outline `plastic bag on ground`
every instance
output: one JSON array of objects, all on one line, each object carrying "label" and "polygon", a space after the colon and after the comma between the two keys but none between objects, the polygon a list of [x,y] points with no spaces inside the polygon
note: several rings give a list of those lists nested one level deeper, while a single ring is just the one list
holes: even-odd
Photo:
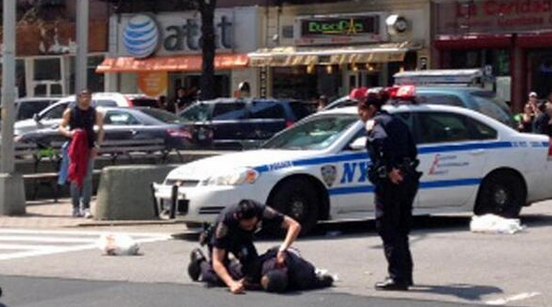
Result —
[{"label": "plastic bag on ground", "polygon": [[106,255],[118,256],[121,255],[137,255],[139,250],[139,245],[129,235],[123,234],[102,234],[97,242],[98,246],[103,252]]},{"label": "plastic bag on ground", "polygon": [[509,219],[501,217],[496,215],[490,214],[487,214],[479,216],[473,216],[470,223],[470,231],[476,233],[485,233],[508,234],[513,234],[523,230],[526,226],[521,225],[519,219]]}]

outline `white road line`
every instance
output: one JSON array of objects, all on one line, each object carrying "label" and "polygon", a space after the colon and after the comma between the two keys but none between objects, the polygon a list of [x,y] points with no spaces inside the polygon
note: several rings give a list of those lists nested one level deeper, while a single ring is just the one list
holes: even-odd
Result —
[{"label": "white road line", "polygon": [[90,236],[115,233],[131,235],[129,236],[133,237],[138,237],[142,236],[151,237],[161,237],[170,238],[170,235],[165,235],[157,233],[149,233],[127,232],[103,231],[81,231],[59,230],[42,230],[24,229],[8,228],[0,229],[0,234],[11,234],[15,233],[22,234],[33,234],[38,235],[53,234],[76,235],[85,235]]},{"label": "white road line", "polygon": [[80,238],[60,237],[56,237],[34,236],[4,236],[0,234],[0,241],[26,241],[39,242],[62,243],[89,243],[97,239],[95,238]]},{"label": "white road line", "polygon": [[60,246],[51,245],[25,244],[6,244],[0,243],[0,250],[33,250],[42,249],[55,248]]},{"label": "white road line", "polygon": [[522,300],[541,295],[541,293],[537,292],[526,292],[503,298],[493,300],[485,301],[486,304],[491,305],[504,305],[509,302]]},{"label": "white road line", "polygon": [[[0,232],[0,260],[6,260],[46,255],[86,250],[98,248],[97,242],[102,234],[123,234],[118,232],[90,232],[68,231],[40,231],[25,229],[2,229]],[[146,243],[159,241],[163,241],[171,239],[170,235],[137,233],[126,233],[138,243]],[[1,243],[2,241],[11,242],[25,242],[52,243],[51,245],[39,244],[19,244]],[[92,237],[84,238],[68,237],[71,236],[81,236],[87,235]],[[11,250],[21,250],[18,252],[8,253]],[[54,245],[57,243],[68,243],[63,245]],[[2,255],[2,250],[8,251]],[[16,236],[18,232],[22,236]],[[12,234],[6,236],[5,233]],[[57,237],[48,237],[48,235]],[[28,236],[32,234],[35,236]]]}]

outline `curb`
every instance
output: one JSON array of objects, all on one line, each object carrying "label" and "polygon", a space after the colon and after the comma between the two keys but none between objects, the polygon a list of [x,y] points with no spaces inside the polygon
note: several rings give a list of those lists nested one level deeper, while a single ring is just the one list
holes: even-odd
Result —
[{"label": "curb", "polygon": [[181,221],[173,220],[112,220],[110,221],[96,221],[79,223],[75,226],[82,227],[86,227],[109,226],[129,226],[150,225],[171,225],[180,224],[185,225],[185,223]]}]

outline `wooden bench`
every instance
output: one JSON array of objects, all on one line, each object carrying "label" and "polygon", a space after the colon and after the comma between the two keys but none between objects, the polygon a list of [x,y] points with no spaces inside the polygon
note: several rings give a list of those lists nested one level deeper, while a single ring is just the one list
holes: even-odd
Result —
[{"label": "wooden bench", "polygon": [[[33,144],[29,144],[29,154],[32,154],[35,160],[35,174],[27,174],[23,176],[26,179],[32,180],[34,185],[31,198],[36,199],[39,187],[48,184],[54,195],[54,202],[57,202],[60,190],[58,183],[59,171],[63,154],[61,148],[65,142],[53,141],[48,149],[39,149]],[[109,158],[114,165],[119,157],[125,156],[131,159],[136,155],[149,156],[160,158],[162,162],[165,162],[170,152],[166,147],[164,139],[146,139],[142,140],[107,140],[103,142],[98,153],[100,158],[105,157]],[[38,164],[45,159],[47,159],[55,163],[55,172],[49,172],[37,173]],[[101,169],[95,169],[93,175],[100,175]],[[21,148],[19,152],[22,154],[26,152]],[[34,151],[30,150],[33,147]]]},{"label": "wooden bench", "polygon": [[146,155],[153,156],[157,158],[161,158],[161,162],[165,162],[170,151],[166,147],[164,139],[156,138],[158,139],[130,140],[106,140],[102,143],[98,154],[101,156],[110,156],[113,164],[115,163],[120,156],[125,156],[132,160],[134,155]]}]

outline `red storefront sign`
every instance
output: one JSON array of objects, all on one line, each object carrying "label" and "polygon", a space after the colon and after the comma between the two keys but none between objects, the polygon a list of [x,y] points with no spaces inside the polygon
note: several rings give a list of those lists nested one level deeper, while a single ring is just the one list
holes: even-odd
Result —
[{"label": "red storefront sign", "polygon": [[459,1],[436,4],[437,10],[436,30],[438,35],[461,35],[486,33],[490,34],[519,33],[527,33],[541,31],[552,30],[552,0],[484,0],[480,1]]}]

